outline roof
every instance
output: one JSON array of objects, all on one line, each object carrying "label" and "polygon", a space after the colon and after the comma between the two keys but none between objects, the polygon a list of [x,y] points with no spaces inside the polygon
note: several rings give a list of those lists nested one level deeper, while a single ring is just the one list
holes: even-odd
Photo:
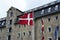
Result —
[{"label": "roof", "polygon": [[22,11],[12,6],[11,6],[7,12],[8,12],[12,9],[15,9],[20,12],[23,13]]},{"label": "roof", "polygon": [[37,7],[26,11],[24,12],[32,12],[33,10],[33,12],[40,9],[53,5],[59,2],[55,1],[50,3]]}]

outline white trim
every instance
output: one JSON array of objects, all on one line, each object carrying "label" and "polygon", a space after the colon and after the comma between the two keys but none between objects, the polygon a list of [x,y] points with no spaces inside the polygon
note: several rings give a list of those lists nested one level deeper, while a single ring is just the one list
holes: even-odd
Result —
[{"label": "white trim", "polygon": [[48,8],[48,12],[51,12],[51,8],[52,7]]},{"label": "white trim", "polygon": [[7,32],[9,32],[9,28],[7,28]]},{"label": "white trim", "polygon": [[3,26],[5,22],[3,20],[2,24]]},{"label": "white trim", "polygon": [[8,36],[7,35],[7,40],[8,40]]},{"label": "white trim", "polygon": [[50,37],[52,40],[52,37],[50,36],[49,35],[48,40],[49,40]]},{"label": "white trim", "polygon": [[55,10],[58,10],[58,5],[56,5],[55,8]]},{"label": "white trim", "polygon": [[42,9],[41,14],[44,14],[44,10],[43,11]]}]

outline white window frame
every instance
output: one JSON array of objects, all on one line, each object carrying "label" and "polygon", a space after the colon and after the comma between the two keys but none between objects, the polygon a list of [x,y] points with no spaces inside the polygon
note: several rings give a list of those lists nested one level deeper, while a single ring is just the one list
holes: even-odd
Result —
[{"label": "white window frame", "polygon": [[48,12],[51,12],[51,8],[52,7],[48,8]]},{"label": "white window frame", "polygon": [[7,28],[7,32],[9,32],[9,28]]},{"label": "white window frame", "polygon": [[56,5],[55,8],[55,10],[58,10],[58,5]]},{"label": "white window frame", "polygon": [[44,10],[43,11],[42,9],[41,14],[44,14]]},{"label": "white window frame", "polygon": [[2,24],[3,26],[5,22],[3,20]]},{"label": "white window frame", "polygon": [[11,16],[11,12],[13,11],[10,11],[8,15],[9,15],[10,18]]},{"label": "white window frame", "polygon": [[8,40],[8,36],[5,38]]},{"label": "white window frame", "polygon": [[48,28],[51,28],[51,33],[52,31],[52,30],[51,26],[48,26],[47,29],[47,32],[49,32],[49,29]]},{"label": "white window frame", "polygon": [[0,23],[1,25],[1,21]]},{"label": "white window frame", "polygon": [[10,10],[8,15],[10,18],[10,15],[11,11]]}]

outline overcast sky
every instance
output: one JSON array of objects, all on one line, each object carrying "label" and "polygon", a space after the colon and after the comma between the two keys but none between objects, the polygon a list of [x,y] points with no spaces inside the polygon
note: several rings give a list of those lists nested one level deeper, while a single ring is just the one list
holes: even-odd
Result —
[{"label": "overcast sky", "polygon": [[0,0],[0,18],[6,17],[7,13],[6,13],[11,6],[12,6],[19,9],[19,10],[24,11],[37,7],[51,2],[55,1],[57,0]]}]

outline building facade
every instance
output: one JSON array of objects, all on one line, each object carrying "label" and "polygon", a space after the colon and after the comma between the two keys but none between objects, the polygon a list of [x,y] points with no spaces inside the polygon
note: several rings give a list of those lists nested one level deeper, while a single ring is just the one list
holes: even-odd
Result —
[{"label": "building facade", "polygon": [[[54,40],[55,36],[56,27],[59,27],[58,30],[59,28],[58,33],[58,37],[57,35],[58,39],[59,40],[60,40],[60,2],[55,1],[55,2],[50,3],[36,8],[23,12],[17,9],[18,8],[11,7],[7,12],[7,17],[5,18],[1,18],[0,21],[0,40],[41,40],[42,38],[42,31],[41,28],[42,30],[42,25],[41,21],[43,18],[44,22],[44,40]],[[34,25],[33,26],[23,25],[17,24],[18,20],[18,18],[19,16],[24,14],[25,12],[30,13],[30,12],[34,12]],[[3,26],[3,24],[4,24],[4,25]],[[45,38],[45,36],[46,36],[46,37]]]}]

